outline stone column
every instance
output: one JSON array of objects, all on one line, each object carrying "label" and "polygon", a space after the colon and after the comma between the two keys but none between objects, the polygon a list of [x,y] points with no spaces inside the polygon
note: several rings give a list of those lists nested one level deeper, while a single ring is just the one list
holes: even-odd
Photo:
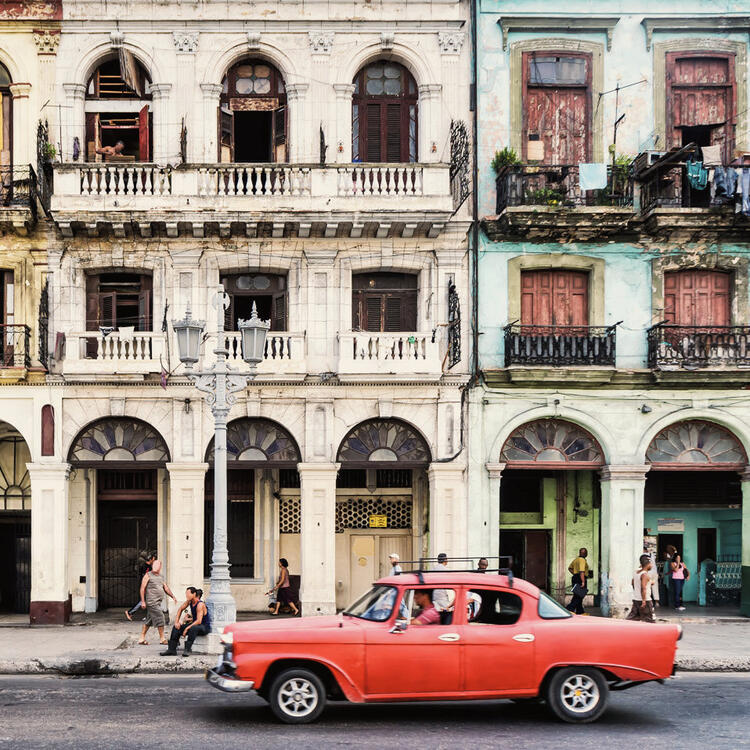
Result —
[{"label": "stone column", "polygon": [[744,471],[740,473],[742,494],[742,521],[741,540],[742,546],[741,567],[741,590],[740,611],[742,615],[750,616],[750,465]]},{"label": "stone column", "polygon": [[222,88],[221,84],[207,83],[202,83],[201,88],[203,95],[203,110],[202,149],[198,149],[198,153],[202,155],[201,160],[210,164],[218,162],[219,158],[217,141],[218,117],[218,109]]},{"label": "stone column", "polygon": [[13,163],[17,165],[31,164],[35,165],[36,127],[31,124],[30,99],[31,83],[16,83],[9,86],[13,101]]},{"label": "stone column", "polygon": [[297,466],[301,482],[301,535],[300,539],[301,565],[301,589],[300,596],[303,615],[315,615],[336,614],[335,548],[336,478],[340,464],[334,463],[301,463]]},{"label": "stone column", "polygon": [[[418,148],[417,161],[423,163],[440,161],[440,145],[438,141],[441,130],[440,126],[442,114],[440,105],[442,88],[441,84],[423,84],[418,87],[419,97],[418,124]],[[438,149],[434,153],[431,147],[434,141]]]},{"label": "stone column", "polygon": [[467,520],[465,465],[456,461],[446,463],[432,463],[428,469],[429,491],[429,522],[430,536],[429,543],[430,557],[435,557],[443,551],[450,557],[462,557],[466,555],[466,518]]},{"label": "stone column", "polygon": [[645,476],[650,467],[646,465],[604,466],[601,471],[601,493],[602,497],[601,520],[601,607],[604,615],[623,617],[631,607],[632,577],[638,566],[638,559],[643,550],[644,502]]},{"label": "stone column", "polygon": [[[59,30],[52,30],[34,29],[33,37],[37,50],[39,69],[39,85],[38,98],[39,106],[43,106],[45,102],[53,103],[55,92],[56,55],[58,50],[61,34]],[[55,142],[54,136],[58,123],[58,109],[53,106],[49,106],[40,113],[40,119],[48,122],[50,129],[50,142]]]},{"label": "stone column", "polygon": [[62,142],[60,146],[60,161],[72,161],[74,139],[78,137],[80,146],[79,161],[86,161],[85,112],[85,99],[86,85],[78,83],[67,83],[62,85],[65,93],[64,106],[60,115],[62,121]]},{"label": "stone column", "polygon": [[500,492],[501,484],[501,476],[506,464],[502,463],[487,463],[485,467],[489,478],[489,490],[487,494],[482,496],[482,517],[487,523],[486,531],[484,535],[486,548],[485,556],[497,556],[506,553],[500,548],[499,539]]},{"label": "stone column", "polygon": [[150,161],[161,164],[168,162],[175,163],[179,162],[179,125],[171,123],[173,119],[169,115],[169,95],[172,87],[171,83],[156,83],[151,85],[152,101],[152,151]]},{"label": "stone column", "polygon": [[[336,141],[334,145],[335,153],[335,158],[331,156],[329,160],[341,163],[350,163],[352,159],[352,102],[355,84],[349,83],[333,85],[336,96]],[[338,151],[341,145],[342,150]]]},{"label": "stone column", "polygon": [[31,507],[31,589],[30,624],[63,624],[69,619],[71,608],[70,593],[68,583],[68,479],[71,468],[69,464],[31,464],[26,465],[30,476],[32,498]]},{"label": "stone column", "polygon": [[168,463],[166,467],[168,472],[170,485],[168,517],[167,552],[169,583],[178,601],[187,585],[199,586],[204,578],[204,498],[205,476],[208,467],[208,463],[187,463]]},{"label": "stone column", "polygon": [[[318,128],[313,126],[307,112],[307,91],[310,85],[306,83],[291,83],[286,86],[288,109],[287,133],[288,137],[287,146],[287,161],[291,163],[307,162],[319,162],[319,154],[313,154],[312,142],[318,143]],[[314,129],[315,139],[311,139],[311,133]]]}]

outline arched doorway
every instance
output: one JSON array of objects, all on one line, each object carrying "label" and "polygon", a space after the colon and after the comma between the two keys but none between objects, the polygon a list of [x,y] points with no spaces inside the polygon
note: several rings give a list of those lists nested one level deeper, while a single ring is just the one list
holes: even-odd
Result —
[{"label": "arched doorway", "polygon": [[12,95],[10,89],[12,81],[10,74],[6,67],[0,63],[0,167],[4,168],[12,166],[13,143],[13,124]]},{"label": "arched doorway", "polygon": [[598,571],[599,549],[600,492],[597,471],[604,463],[604,454],[597,440],[587,430],[569,420],[547,418],[520,425],[508,436],[501,450],[500,462],[505,464],[500,485],[500,555],[512,555],[514,572],[562,601],[567,588],[567,568],[569,561],[576,557],[580,547],[587,547],[590,570]]},{"label": "arched doorway", "polygon": [[372,419],[359,424],[349,431],[340,444],[336,460],[342,464],[337,478],[336,533],[336,568],[337,590],[337,607],[343,607],[366,590],[372,581],[389,573],[388,555],[395,552],[404,560],[412,560],[421,555],[420,540],[426,526],[428,494],[425,472],[431,461],[430,449],[424,437],[409,423],[396,419]]},{"label": "arched doorway", "polygon": [[[739,605],[741,589],[742,523],[742,493],[739,473],[747,467],[746,451],[737,437],[726,428],[707,420],[685,420],[665,427],[653,438],[646,451],[646,461],[652,467],[646,476],[644,525],[646,541],[653,548],[662,569],[667,545],[675,545],[691,574],[683,589],[683,601],[707,605]],[[669,598],[668,581],[662,579],[662,604]]]},{"label": "arched doorway", "polygon": [[[165,549],[158,549],[166,540],[158,522],[165,519],[163,487],[165,476],[165,466],[170,460],[169,451],[161,435],[150,425],[138,419],[127,417],[108,417],[90,424],[81,431],[71,444],[67,459],[76,470],[76,478],[71,481],[71,495],[83,492],[87,499],[87,535],[96,530],[97,548],[96,571],[87,571],[87,599],[92,598],[96,590],[98,608],[125,607],[136,602],[147,553],[154,551],[163,556]],[[83,488],[73,489],[78,483],[83,483]]]},{"label": "arched doorway", "polygon": [[[278,504],[280,535],[278,556],[270,547],[275,540],[269,540],[265,563],[271,567],[274,557],[287,557],[293,570],[299,571],[299,549],[300,483],[296,468],[302,457],[297,442],[288,430],[273,420],[262,418],[240,418],[229,423],[227,429],[227,449],[228,549],[232,579],[258,579],[264,550],[256,549],[256,540],[264,538],[264,528],[274,516]],[[213,477],[214,445],[212,438],[206,452],[206,461],[210,466],[205,482],[204,575],[209,578],[213,544],[214,516],[214,481]],[[236,591],[238,609],[247,608],[242,591]],[[295,576],[292,584],[299,587],[299,577]],[[296,525],[288,521],[296,517]]]},{"label": "arched doorway", "polygon": [[266,60],[248,58],[235,63],[223,78],[219,112],[219,161],[231,163],[255,163],[284,162],[288,161],[287,132],[288,122],[286,89],[282,74]]},{"label": "arched doorway", "polygon": [[29,613],[31,575],[31,486],[27,465],[30,461],[30,452],[25,440],[15,428],[4,422],[0,422],[0,570],[4,571],[0,579],[0,612],[11,613]]}]

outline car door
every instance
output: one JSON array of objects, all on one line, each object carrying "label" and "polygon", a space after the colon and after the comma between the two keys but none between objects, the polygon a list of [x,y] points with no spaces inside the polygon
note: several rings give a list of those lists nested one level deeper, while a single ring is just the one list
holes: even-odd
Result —
[{"label": "car door", "polygon": [[410,624],[403,630],[394,630],[395,618],[405,613],[405,606],[413,616],[413,589],[405,589],[402,602],[387,623],[367,623],[365,631],[365,662],[366,666],[365,689],[368,699],[425,697],[430,698],[455,696],[460,692],[461,638],[458,626],[437,624],[425,625]]},{"label": "car door", "polygon": [[461,626],[460,632],[464,655],[463,686],[464,691],[474,693],[513,694],[535,688],[535,638],[533,608],[524,594],[506,588],[488,586],[466,590],[466,624]]}]

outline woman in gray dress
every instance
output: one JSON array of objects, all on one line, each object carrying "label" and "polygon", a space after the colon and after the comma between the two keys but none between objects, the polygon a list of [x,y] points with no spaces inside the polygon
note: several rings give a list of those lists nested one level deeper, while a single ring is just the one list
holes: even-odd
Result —
[{"label": "woman in gray dress", "polygon": [[149,645],[145,637],[150,626],[157,627],[161,644],[168,644],[164,636],[165,619],[162,607],[163,598],[165,593],[177,604],[175,597],[161,574],[162,566],[161,561],[157,560],[152,563],[151,570],[146,573],[142,580],[140,589],[141,607],[146,609],[146,618],[142,630],[141,637],[138,643],[142,645]]}]

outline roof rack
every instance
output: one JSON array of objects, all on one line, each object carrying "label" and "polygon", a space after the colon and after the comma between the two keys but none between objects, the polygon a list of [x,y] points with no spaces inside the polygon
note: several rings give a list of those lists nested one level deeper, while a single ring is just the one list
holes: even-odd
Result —
[{"label": "roof rack", "polygon": [[[513,559],[512,555],[494,556],[479,555],[474,557],[439,557],[422,557],[417,560],[399,562],[403,566],[416,566],[409,569],[402,569],[402,574],[416,574],[420,583],[425,584],[423,574],[436,572],[443,573],[494,573],[508,576],[509,586],[513,587],[513,576],[512,567]],[[497,560],[497,567],[489,567],[480,571],[477,564],[480,559],[484,559],[489,562]],[[448,563],[449,567],[445,568],[441,565],[437,567],[443,561]]]}]

